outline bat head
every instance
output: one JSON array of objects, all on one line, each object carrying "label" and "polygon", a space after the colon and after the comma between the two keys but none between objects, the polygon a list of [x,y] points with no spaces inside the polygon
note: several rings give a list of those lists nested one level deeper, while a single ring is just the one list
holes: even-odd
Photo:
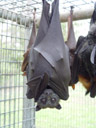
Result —
[{"label": "bat head", "polygon": [[90,27],[89,34],[94,35],[92,36],[96,36],[96,24],[92,24]]},{"label": "bat head", "polygon": [[51,89],[45,89],[44,91],[39,98],[37,102],[36,111],[38,111],[43,108],[49,108],[47,107],[51,108],[54,108],[61,109],[61,105],[59,103],[60,99],[58,95]]}]

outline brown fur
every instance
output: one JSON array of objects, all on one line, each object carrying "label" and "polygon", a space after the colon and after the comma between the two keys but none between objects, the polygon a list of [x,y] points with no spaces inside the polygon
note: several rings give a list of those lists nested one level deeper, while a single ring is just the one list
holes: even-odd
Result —
[{"label": "brown fur", "polygon": [[90,80],[86,79],[84,76],[80,75],[78,76],[79,80],[86,89],[89,90],[91,86],[91,84]]},{"label": "brown fur", "polygon": [[26,76],[26,68],[28,64],[28,59],[30,48],[28,49],[27,50],[24,54],[23,56],[24,58],[21,69],[22,73],[23,71],[23,76]]}]

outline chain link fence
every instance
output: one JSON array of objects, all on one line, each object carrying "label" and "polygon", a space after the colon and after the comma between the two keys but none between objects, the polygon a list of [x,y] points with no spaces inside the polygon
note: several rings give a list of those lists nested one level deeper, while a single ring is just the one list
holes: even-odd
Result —
[{"label": "chain link fence", "polygon": [[[26,97],[26,77],[22,77],[21,66],[24,52],[28,43],[32,27],[32,12],[35,6],[37,14],[38,15],[40,15],[42,10],[41,1],[33,0],[6,0],[0,0],[0,128],[35,128],[35,119],[36,121],[36,128],[65,128],[63,127],[70,128],[95,128],[96,126],[96,120],[95,116],[96,114],[95,103],[95,99],[93,99],[88,96],[84,95],[85,91],[79,83],[76,87],[75,91],[73,91],[70,87],[69,91],[70,95],[69,100],[65,102],[61,100],[62,110],[59,111],[55,109],[49,110],[51,109],[41,110],[42,111],[36,113],[36,119],[35,116],[35,105],[33,100],[28,100]],[[65,10],[69,11],[70,10],[70,6],[72,5],[77,9],[94,6],[94,0],[88,0],[90,1],[82,0],[78,0],[78,2],[75,0],[67,0],[63,1],[61,0],[60,7],[60,9],[64,11]],[[84,28],[81,32],[87,31],[85,26],[86,22],[87,21],[83,22],[82,21],[83,26],[79,25],[76,21],[75,29],[77,34],[80,29]]]},{"label": "chain link fence", "polygon": [[22,76],[21,67],[24,51],[29,40],[30,32],[32,25],[29,29],[29,27],[26,27],[26,21],[24,26],[21,22],[20,20],[20,24],[17,24],[17,16],[14,23],[13,20],[13,13],[11,13],[11,20],[9,20],[7,19],[9,15],[8,14],[5,21],[4,16],[3,14],[1,19],[0,17],[0,128],[34,128],[35,117],[34,112],[35,110],[34,103],[31,99],[30,101],[26,99],[26,78],[25,78]]}]

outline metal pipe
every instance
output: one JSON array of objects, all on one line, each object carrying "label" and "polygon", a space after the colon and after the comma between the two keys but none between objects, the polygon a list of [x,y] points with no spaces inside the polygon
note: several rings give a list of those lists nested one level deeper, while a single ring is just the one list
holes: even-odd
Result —
[{"label": "metal pipe", "polygon": [[[6,19],[10,20],[13,19],[13,21],[16,21],[16,17],[17,19],[17,23],[21,25],[24,25],[25,27],[25,22],[27,27],[31,25],[29,24],[33,22],[33,19],[30,17],[25,16],[14,12],[8,11],[10,10],[0,9],[0,17],[1,19],[3,14],[3,18]],[[88,9],[84,10],[86,9],[82,10],[74,10],[73,17],[73,21],[87,19],[89,19],[92,15],[94,8],[89,8],[91,9]],[[60,21],[63,22],[67,22],[68,17],[70,13],[71,12],[64,12],[66,13],[61,13],[60,16]],[[37,26],[38,26],[40,21],[40,17],[41,16],[37,17],[36,22]]]}]

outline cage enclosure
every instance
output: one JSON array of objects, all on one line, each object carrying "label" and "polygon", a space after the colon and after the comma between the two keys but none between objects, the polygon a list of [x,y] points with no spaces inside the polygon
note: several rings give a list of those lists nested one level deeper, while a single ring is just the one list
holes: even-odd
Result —
[{"label": "cage enclosure", "polygon": [[[26,88],[27,90],[26,81],[26,77],[22,77],[21,66],[22,62],[24,53],[27,48],[28,43],[30,38],[31,31],[33,26],[33,12],[36,7],[36,18],[37,32],[41,15],[42,7],[42,1],[40,0],[0,0],[0,128],[58,128],[58,127],[62,128],[66,127],[67,128],[92,128],[96,127],[96,121],[95,114],[96,116],[95,101],[95,97],[93,100],[89,95],[85,97],[85,90],[79,82],[76,86],[75,91],[69,86],[69,92],[70,96],[68,101],[61,101],[62,110],[50,109],[45,109],[35,113],[35,106],[34,99],[30,100],[26,98]],[[92,14],[94,7],[95,0],[77,0],[79,1],[73,0],[59,0],[60,2],[59,9],[60,13],[60,17],[62,29],[64,35],[64,39],[66,40],[67,26],[67,21],[70,11],[70,6],[74,6],[73,13],[74,27],[76,38],[77,40],[80,35],[85,35],[88,33],[90,18]]]}]

